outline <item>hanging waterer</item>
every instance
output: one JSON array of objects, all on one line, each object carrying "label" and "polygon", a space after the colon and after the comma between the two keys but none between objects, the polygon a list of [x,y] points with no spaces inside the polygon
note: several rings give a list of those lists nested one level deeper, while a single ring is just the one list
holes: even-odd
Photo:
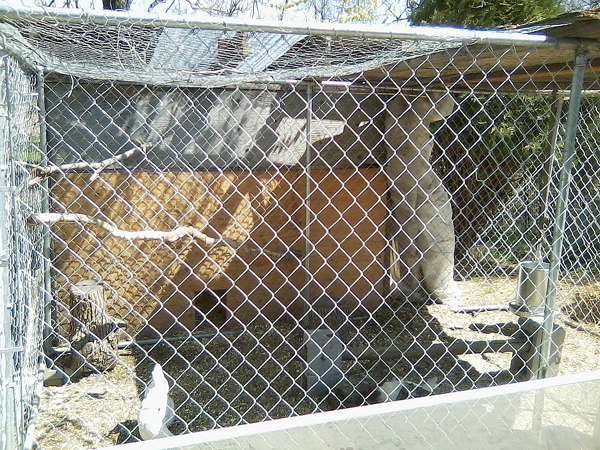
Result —
[{"label": "hanging waterer", "polygon": [[549,263],[538,261],[522,261],[519,266],[519,274],[516,301],[509,305],[511,310],[520,317],[544,317],[545,301],[547,291],[549,275]]}]

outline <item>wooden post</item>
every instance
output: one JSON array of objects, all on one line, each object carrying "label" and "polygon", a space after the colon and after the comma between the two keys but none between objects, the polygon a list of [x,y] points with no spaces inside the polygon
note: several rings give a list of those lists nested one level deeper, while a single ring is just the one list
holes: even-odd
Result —
[{"label": "wooden post", "polygon": [[118,334],[114,332],[119,328],[119,324],[106,313],[106,302],[104,288],[104,282],[100,280],[86,280],[73,285],[70,290],[72,322],[70,339],[73,357],[72,368],[76,371],[84,369],[102,372],[114,368],[118,362]]},{"label": "wooden post", "polygon": [[428,93],[415,97],[395,96],[386,103],[385,138],[387,146],[387,160],[385,171],[390,183],[391,217],[394,235],[391,248],[393,265],[390,269],[391,295],[400,298],[406,297],[404,291],[414,292],[421,285],[436,299],[452,307],[458,307],[461,303],[461,293],[453,278],[454,264],[455,240],[450,197],[441,180],[434,170],[430,161],[434,145],[430,126],[432,122],[442,120],[453,112],[456,103],[452,96],[446,93]]}]

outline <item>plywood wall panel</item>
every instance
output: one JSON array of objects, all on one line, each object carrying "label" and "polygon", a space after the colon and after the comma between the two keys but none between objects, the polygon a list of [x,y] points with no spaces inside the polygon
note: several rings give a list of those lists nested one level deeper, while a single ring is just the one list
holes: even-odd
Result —
[{"label": "plywood wall panel", "polygon": [[[233,250],[225,245],[207,249],[188,239],[167,243],[152,241],[128,241],[114,238],[102,230],[73,224],[59,224],[53,228],[56,238],[54,242],[56,281],[65,293],[71,284],[87,278],[101,278],[109,284],[112,313],[125,318],[133,330],[138,330],[147,322],[160,331],[172,330],[176,323],[193,329],[195,313],[192,302],[197,293],[206,289],[227,290],[226,305],[232,315],[247,324],[260,314],[273,321],[288,314],[299,316],[302,310],[301,296],[305,281],[305,271],[299,258],[274,260],[267,256]],[[57,180],[52,189],[53,210],[86,214],[106,220],[125,230],[169,230],[179,225],[194,226],[211,236],[223,236],[239,242],[249,236],[256,246],[277,252],[304,251],[305,197],[305,174],[301,171],[290,170],[286,172],[269,171],[249,172],[141,173],[130,174],[104,173],[94,183],[89,183],[89,174],[71,174]],[[314,280],[311,284],[311,299],[324,294],[371,306],[381,301],[384,270],[384,250],[386,246],[383,231],[387,210],[382,198],[386,188],[385,178],[378,169],[312,170],[313,190],[310,199],[312,215],[310,269]],[[68,298],[59,295],[61,301],[68,302]]]}]

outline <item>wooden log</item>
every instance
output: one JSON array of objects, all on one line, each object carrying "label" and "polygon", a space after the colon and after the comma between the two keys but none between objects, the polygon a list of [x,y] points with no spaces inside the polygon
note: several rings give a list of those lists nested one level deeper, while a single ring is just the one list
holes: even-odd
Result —
[{"label": "wooden log", "polygon": [[397,231],[392,241],[393,262],[396,266],[389,269],[393,288],[391,295],[403,298],[402,286],[411,292],[421,285],[436,299],[454,307],[461,305],[461,293],[453,279],[455,240],[450,199],[449,194],[430,162],[434,144],[430,124],[451,114],[456,104],[452,96],[438,93],[430,93],[416,97],[395,96],[386,104],[385,137],[387,145],[387,160],[385,171],[390,181],[389,197],[391,205],[391,215],[396,223],[392,225]]},{"label": "wooden log", "polygon": [[118,362],[118,334],[114,332],[119,329],[119,324],[106,313],[106,303],[104,287],[104,282],[100,280],[86,280],[73,285],[70,290],[72,322],[70,339],[73,357],[72,367],[75,371],[84,370],[89,370],[101,372],[114,368]]}]

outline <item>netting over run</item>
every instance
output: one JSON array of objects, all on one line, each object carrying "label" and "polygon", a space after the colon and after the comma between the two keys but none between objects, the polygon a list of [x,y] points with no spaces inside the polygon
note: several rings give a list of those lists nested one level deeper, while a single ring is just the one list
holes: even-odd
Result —
[{"label": "netting over run", "polygon": [[[151,437],[152,398],[173,399],[174,422],[160,423],[161,434],[180,433],[506,383],[597,368],[598,289],[599,175],[598,48],[593,36],[581,36],[598,25],[595,15],[575,14],[511,32],[324,26],[313,28],[271,23],[197,20],[113,12],[98,14],[0,8],[0,44],[12,62],[1,75],[10,79],[17,64],[29,77],[26,91],[37,92],[40,121],[18,128],[30,151],[9,153],[17,210],[27,212],[4,225],[38,243],[44,234],[45,248],[34,250],[38,277],[45,272],[46,334],[31,346],[43,343],[54,386],[44,389],[36,428],[41,448],[94,446]],[[24,261],[6,266],[15,273],[35,266]],[[1,148],[9,148],[10,136],[4,133]]]},{"label": "netting over run", "polygon": [[10,47],[43,65],[49,70],[69,75],[102,80],[117,80],[135,83],[172,84],[200,87],[215,87],[251,82],[275,82],[291,79],[342,77],[354,74],[411,56],[428,53],[433,49],[458,45],[427,42],[372,39],[348,36],[344,37],[312,36],[272,32],[227,30],[218,25],[211,29],[197,28],[183,22],[175,29],[166,22],[149,20],[139,24],[106,24],[87,21],[76,23],[66,23],[50,20],[17,19],[4,25],[3,32],[11,37]]}]

